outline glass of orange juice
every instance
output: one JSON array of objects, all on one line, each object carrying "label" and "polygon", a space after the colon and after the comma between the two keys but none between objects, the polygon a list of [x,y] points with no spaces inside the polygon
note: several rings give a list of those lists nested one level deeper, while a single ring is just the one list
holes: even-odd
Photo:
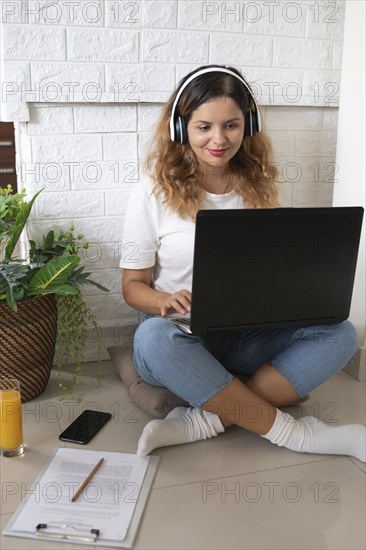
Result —
[{"label": "glass of orange juice", "polygon": [[15,379],[4,378],[0,377],[0,455],[9,457],[22,455],[24,451],[22,423],[22,418],[21,397],[19,381]]}]

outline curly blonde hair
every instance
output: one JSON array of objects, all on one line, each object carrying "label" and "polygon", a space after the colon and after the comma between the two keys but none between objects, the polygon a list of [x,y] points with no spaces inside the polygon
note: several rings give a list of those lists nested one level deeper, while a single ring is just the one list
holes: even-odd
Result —
[{"label": "curly blonde hair", "polygon": [[[144,164],[145,172],[152,178],[154,195],[163,194],[163,201],[167,208],[184,219],[188,217],[194,219],[204,200],[205,193],[200,181],[197,159],[189,144],[181,144],[171,141],[169,127],[173,103],[180,88],[193,73],[208,67],[220,67],[229,69],[244,78],[235,68],[212,65],[196,70],[184,77],[165,105],[155,130],[151,147]],[[252,137],[244,136],[242,145],[237,153],[229,162],[228,170],[236,193],[242,196],[247,207],[258,208],[269,208],[279,206],[277,184],[276,186],[277,170],[272,161],[272,149],[270,141],[262,125],[262,131]],[[187,125],[194,110],[207,101],[220,97],[228,97],[233,99],[245,115],[249,109],[253,109],[253,101],[240,81],[230,74],[219,72],[210,72],[199,76],[192,81],[183,92],[178,103],[179,115],[185,117]]]}]

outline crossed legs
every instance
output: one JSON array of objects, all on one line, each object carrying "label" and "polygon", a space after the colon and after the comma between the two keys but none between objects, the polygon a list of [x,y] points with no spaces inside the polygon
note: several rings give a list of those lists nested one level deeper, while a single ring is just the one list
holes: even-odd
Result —
[{"label": "crossed legs", "polygon": [[218,414],[224,427],[236,424],[262,435],[268,432],[272,425],[276,415],[274,407],[283,406],[292,403],[298,399],[299,395],[290,383],[269,363],[265,363],[251,376],[243,383],[235,377],[232,382],[202,406],[206,411]]},{"label": "crossed legs", "polygon": [[[139,441],[138,454],[145,455],[158,447],[195,441],[215,436],[232,423],[260,435],[273,443],[296,451],[350,455],[366,461],[365,441],[366,437],[365,427],[360,425],[330,427],[312,416],[297,420],[276,408],[294,401],[312,387],[316,387],[350,360],[356,344],[354,328],[349,323],[331,330],[327,327],[318,328],[316,338],[306,330],[294,331],[289,335],[275,334],[277,349],[275,356],[276,369],[271,363],[265,362],[251,374],[245,383],[234,377],[205,348],[199,338],[193,337],[188,338],[164,319],[153,319],[157,331],[156,340],[149,339],[149,346],[134,355],[140,367],[139,373],[147,382],[168,387],[193,405],[192,407],[178,407],[170,412],[164,420],[153,420],[146,425]],[[244,348],[235,348],[230,359],[242,360],[242,352],[252,354],[251,347],[257,357],[263,351],[258,342],[253,341]],[[300,390],[296,390],[290,380],[295,380]],[[152,320],[146,320],[141,326],[146,328]],[[199,400],[203,393],[207,396],[203,403]],[[283,346],[284,335],[288,345]],[[165,340],[161,338],[163,329]]]}]

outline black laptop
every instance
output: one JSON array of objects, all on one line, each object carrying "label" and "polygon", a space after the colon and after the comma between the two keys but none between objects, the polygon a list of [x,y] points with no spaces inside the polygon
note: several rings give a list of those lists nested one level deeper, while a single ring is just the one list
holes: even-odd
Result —
[{"label": "black laptop", "polygon": [[204,335],[214,331],[235,331],[243,329],[264,329],[297,325],[301,326],[340,322],[348,318],[350,309],[364,208],[357,207],[331,207],[260,209],[201,210],[197,213],[195,239],[191,313],[189,318],[181,319],[182,315],[174,314],[174,321],[187,331],[197,335]]}]

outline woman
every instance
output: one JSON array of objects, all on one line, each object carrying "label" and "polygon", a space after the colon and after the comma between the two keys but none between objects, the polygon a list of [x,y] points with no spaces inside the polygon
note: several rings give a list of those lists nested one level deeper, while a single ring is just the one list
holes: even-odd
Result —
[{"label": "woman", "polygon": [[[150,384],[169,388],[192,406],[175,408],[162,420],[153,420],[145,426],[138,445],[138,454],[145,455],[158,447],[188,442],[215,436],[232,423],[258,434],[276,444],[296,451],[352,455],[365,462],[365,428],[360,425],[329,427],[313,417],[296,419],[277,408],[300,399],[350,362],[358,347],[354,326],[348,321],[340,324],[274,330],[219,333],[203,337],[188,334],[166,317],[172,313],[186,314],[190,312],[195,213],[200,209],[274,207],[279,206],[275,181],[277,176],[271,157],[270,142],[261,127],[260,114],[250,88],[236,69],[209,65],[187,75],[165,105],[156,130],[154,146],[147,158],[146,169],[149,179],[140,181],[132,191],[125,217],[122,289],[126,303],[140,311],[140,324],[135,336],[134,361],[140,376]],[[247,375],[245,384],[236,376]]]}]

